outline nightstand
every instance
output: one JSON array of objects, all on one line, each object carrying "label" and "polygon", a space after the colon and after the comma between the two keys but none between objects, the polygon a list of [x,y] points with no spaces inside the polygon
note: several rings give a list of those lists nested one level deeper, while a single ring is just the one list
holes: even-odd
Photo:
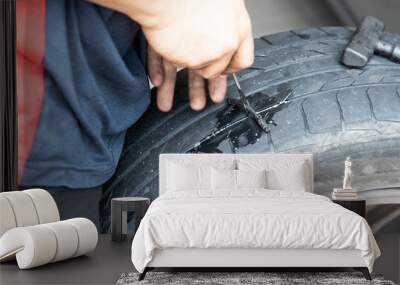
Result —
[{"label": "nightstand", "polygon": [[135,233],[138,228],[140,223],[140,222],[144,216],[150,204],[150,199],[142,197],[123,197],[119,198],[113,198],[111,202],[111,223],[112,241],[121,241],[125,240],[128,233],[128,222],[127,218],[129,212],[133,212],[135,220]]},{"label": "nightstand", "polygon": [[366,200],[356,199],[358,200],[332,200],[334,203],[338,204],[347,209],[356,213],[364,218],[366,218]]}]

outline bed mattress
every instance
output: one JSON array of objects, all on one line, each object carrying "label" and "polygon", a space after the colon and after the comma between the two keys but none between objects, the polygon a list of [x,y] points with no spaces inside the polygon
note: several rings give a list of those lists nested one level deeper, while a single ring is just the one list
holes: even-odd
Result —
[{"label": "bed mattress", "polygon": [[219,249],[224,248],[241,249],[308,249],[359,250],[366,266],[372,271],[374,260],[381,254],[366,220],[360,216],[332,202],[326,197],[305,192],[269,190],[261,189],[243,189],[239,191],[212,193],[197,191],[172,192],[164,194],[153,202],[142,221],[134,238],[132,246],[132,261],[137,271],[142,272],[152,259],[156,250],[179,248],[180,249]]}]

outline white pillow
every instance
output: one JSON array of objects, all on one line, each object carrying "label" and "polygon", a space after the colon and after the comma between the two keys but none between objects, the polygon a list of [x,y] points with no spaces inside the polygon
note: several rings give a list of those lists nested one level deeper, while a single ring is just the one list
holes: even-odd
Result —
[{"label": "white pillow", "polygon": [[189,167],[185,165],[173,163],[169,163],[168,168],[167,187],[168,191],[181,191],[199,189],[211,189],[211,167],[201,166],[191,166]]},{"label": "white pillow", "polygon": [[267,172],[264,168],[263,170],[236,170],[236,175],[237,187],[238,189],[243,188],[267,188],[268,184],[267,183]]},{"label": "white pillow", "polygon": [[236,190],[236,170],[228,169],[222,169],[212,168],[211,174],[212,188],[214,190],[230,190],[228,191]]},{"label": "white pillow", "polygon": [[293,163],[286,164],[284,163],[276,165],[273,170],[268,171],[268,187],[272,189],[307,192],[306,176],[305,171],[304,162],[299,163]]},{"label": "white pillow", "polygon": [[211,173],[212,189],[221,191],[222,190],[227,190],[231,191],[236,190],[243,188],[267,188],[267,174],[266,170],[241,170],[219,169],[213,168]]},{"label": "white pillow", "polygon": [[309,170],[306,166],[307,162],[303,160],[287,159],[278,159],[274,160],[268,159],[251,159],[241,159],[237,160],[239,170],[252,170],[267,169],[267,182],[268,180],[267,188],[276,190],[299,191],[307,191],[309,182],[308,180]]}]

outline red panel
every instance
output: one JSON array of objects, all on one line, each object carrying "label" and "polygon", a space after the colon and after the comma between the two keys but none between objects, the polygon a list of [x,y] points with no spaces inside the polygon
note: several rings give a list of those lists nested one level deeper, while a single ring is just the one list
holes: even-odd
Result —
[{"label": "red panel", "polygon": [[18,113],[18,176],[20,181],[22,176],[24,167],[33,143],[36,129],[38,124],[44,93],[44,75],[43,62],[45,47],[45,0],[16,0],[17,26],[17,91]]}]

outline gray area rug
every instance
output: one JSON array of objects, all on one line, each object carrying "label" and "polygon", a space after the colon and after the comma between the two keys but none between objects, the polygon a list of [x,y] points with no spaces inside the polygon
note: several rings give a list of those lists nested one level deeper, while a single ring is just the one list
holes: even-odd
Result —
[{"label": "gray area rug", "polygon": [[238,284],[242,285],[251,284],[284,285],[310,284],[341,285],[356,285],[360,284],[377,285],[396,285],[393,282],[386,280],[381,276],[373,275],[373,281],[366,280],[361,273],[355,272],[320,272],[316,273],[308,272],[230,272],[148,272],[144,280],[138,282],[138,273],[134,273],[122,274],[116,284],[119,285],[137,285],[155,284],[159,285],[168,284],[175,285],[194,284],[233,285]]}]

